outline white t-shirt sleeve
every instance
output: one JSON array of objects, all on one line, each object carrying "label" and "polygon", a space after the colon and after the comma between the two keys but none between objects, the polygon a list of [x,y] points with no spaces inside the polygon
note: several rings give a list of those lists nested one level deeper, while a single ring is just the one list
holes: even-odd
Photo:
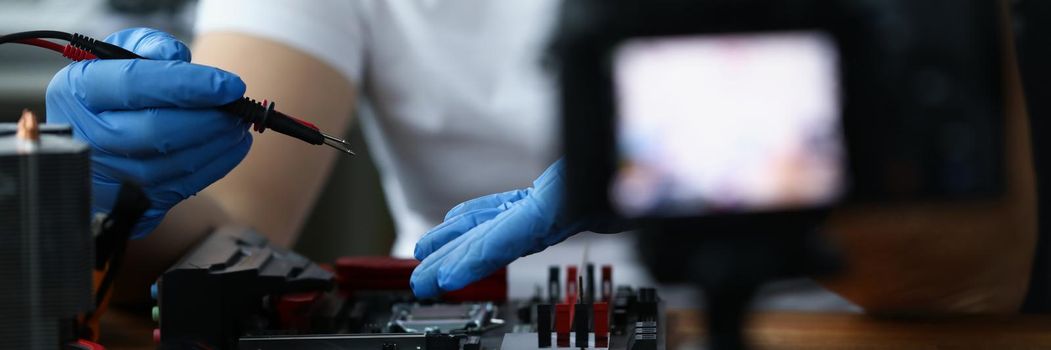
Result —
[{"label": "white t-shirt sleeve", "polygon": [[364,49],[367,45],[366,24],[362,20],[369,17],[360,12],[365,11],[363,1],[316,0],[312,1],[277,0],[200,0],[194,30],[198,34],[214,31],[229,31],[245,33],[278,42],[302,51],[332,66],[355,84],[360,84],[363,70]]}]

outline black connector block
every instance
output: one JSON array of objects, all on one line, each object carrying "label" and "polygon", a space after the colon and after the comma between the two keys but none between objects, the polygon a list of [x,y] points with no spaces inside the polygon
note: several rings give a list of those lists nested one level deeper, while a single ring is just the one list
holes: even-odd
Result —
[{"label": "black connector block", "polygon": [[144,57],[138,55],[122,47],[99,40],[77,33],[73,33],[70,37],[69,42],[72,46],[91,53],[101,59],[144,59]]},{"label": "black connector block", "polygon": [[548,302],[552,304],[556,304],[561,302],[561,294],[560,271],[560,267],[556,265],[549,266],[548,289]]},{"label": "black connector block", "polygon": [[591,313],[591,305],[589,304],[579,303],[574,305],[573,326],[573,330],[575,334],[575,340],[577,347],[586,348],[588,347],[589,340]]},{"label": "black connector block", "polygon": [[161,339],[161,349],[176,349],[195,344],[205,344],[212,348],[233,349],[237,347],[238,338],[251,331],[266,328],[265,300],[282,294],[330,290],[334,285],[334,278],[332,274],[296,253],[268,245],[267,240],[256,232],[240,228],[225,228],[212,233],[179,262],[162,274],[158,281]]},{"label": "black connector block", "polygon": [[543,348],[551,347],[552,319],[552,306],[549,304],[538,304],[536,306],[537,312],[536,327],[538,347]]},{"label": "black connector block", "polygon": [[320,145],[324,143],[324,136],[317,129],[303,124],[285,114],[275,110],[275,104],[271,102],[264,104],[250,98],[243,97],[221,107],[222,110],[238,117],[245,121],[254,125],[254,130],[261,133],[267,129],[271,129],[276,132],[290,136],[311,144]]}]

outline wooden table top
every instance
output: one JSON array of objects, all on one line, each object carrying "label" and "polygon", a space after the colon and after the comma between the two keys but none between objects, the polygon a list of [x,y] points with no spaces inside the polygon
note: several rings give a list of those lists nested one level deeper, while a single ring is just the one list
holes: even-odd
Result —
[{"label": "wooden table top", "polygon": [[[762,312],[752,315],[746,333],[750,344],[758,349],[896,349],[900,350],[921,349],[1051,349],[1051,316],[1015,315],[993,316],[965,316],[948,318],[906,319],[882,319],[860,314],[796,312]],[[696,311],[669,312],[669,343],[681,347],[699,343],[703,336],[702,324]]]},{"label": "wooden table top", "polygon": [[[758,349],[901,349],[1051,349],[1051,316],[1018,315],[1004,316],[969,316],[933,319],[882,319],[858,314],[798,312],[760,312],[752,315],[747,332],[750,343]],[[154,325],[145,314],[140,315],[122,311],[110,311],[103,318],[103,332],[101,343],[109,349],[153,349],[152,330]],[[699,315],[695,310],[669,310],[668,349],[694,348],[703,343],[703,330]]]}]

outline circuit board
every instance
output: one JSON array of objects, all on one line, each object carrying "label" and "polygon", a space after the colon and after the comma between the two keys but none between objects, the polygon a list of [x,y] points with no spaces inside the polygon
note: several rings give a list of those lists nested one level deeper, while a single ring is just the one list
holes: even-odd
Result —
[{"label": "circuit board", "polygon": [[154,313],[159,324],[158,339],[161,349],[246,349],[265,350],[288,349],[469,350],[492,349],[608,349],[651,350],[664,349],[664,314],[656,289],[611,285],[612,266],[601,266],[601,281],[593,266],[550,266],[547,294],[538,293],[528,300],[507,300],[506,271],[500,271],[464,289],[435,300],[416,300],[408,289],[408,279],[417,261],[385,257],[341,258],[331,264],[316,264],[295,253],[270,246],[263,237],[247,229],[223,229],[212,234],[163,275],[152,290],[159,304]]}]

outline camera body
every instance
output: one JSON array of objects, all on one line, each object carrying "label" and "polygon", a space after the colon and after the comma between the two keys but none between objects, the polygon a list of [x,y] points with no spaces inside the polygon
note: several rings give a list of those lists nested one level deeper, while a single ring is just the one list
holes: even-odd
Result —
[{"label": "camera body", "polygon": [[[784,1],[586,0],[566,2],[552,53],[559,72],[569,208],[578,214],[597,218],[639,220],[646,227],[687,228],[691,231],[732,233],[814,228],[828,209],[845,202],[878,202],[960,200],[996,197],[1003,190],[1003,120],[996,2],[987,0],[885,1],[796,0]],[[709,168],[695,177],[682,176],[639,191],[618,191],[618,183],[647,159],[635,153],[651,144],[669,144],[681,140],[661,157],[666,168],[689,166],[689,162],[672,162],[667,159],[701,159]],[[786,143],[768,140],[802,140],[796,154],[811,161],[796,162],[796,172],[761,172],[782,161]],[[666,59],[677,45],[698,60],[696,66],[677,65]],[[638,200],[639,194],[672,200],[633,211],[623,201]],[[759,179],[749,182],[724,176],[722,182],[705,180],[714,171]],[[631,78],[632,69],[658,75],[664,68],[670,77],[659,79]],[[720,102],[727,98],[739,102],[721,110],[695,100]],[[761,193],[757,181],[790,184]],[[786,65],[785,74],[759,75],[773,65]],[[785,189],[796,192],[794,200],[780,200]],[[814,66],[820,74],[790,74]],[[708,139],[726,138],[717,150]],[[799,181],[822,176],[825,180],[807,184]],[[709,58],[713,52],[730,58],[720,61]],[[779,124],[789,125],[779,133],[768,130]],[[696,133],[694,146],[683,142]],[[630,139],[639,135],[650,138],[644,142]],[[682,86],[698,92],[683,95]],[[636,57],[654,56],[650,63]],[[663,119],[665,123],[637,122]],[[693,157],[668,157],[672,153]],[[738,109],[749,111],[746,119]]]}]

